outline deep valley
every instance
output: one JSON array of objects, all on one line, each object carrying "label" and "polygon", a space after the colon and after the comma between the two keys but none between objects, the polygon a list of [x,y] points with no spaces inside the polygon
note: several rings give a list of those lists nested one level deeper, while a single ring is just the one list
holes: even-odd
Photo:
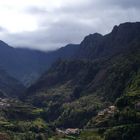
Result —
[{"label": "deep valley", "polygon": [[130,23],[128,22],[115,26],[111,32],[105,35],[97,33],[86,36],[80,44],[70,44],[55,51],[45,52],[34,50],[13,48],[2,41],[0,41],[0,140],[139,140],[140,138],[140,55],[140,22]]}]

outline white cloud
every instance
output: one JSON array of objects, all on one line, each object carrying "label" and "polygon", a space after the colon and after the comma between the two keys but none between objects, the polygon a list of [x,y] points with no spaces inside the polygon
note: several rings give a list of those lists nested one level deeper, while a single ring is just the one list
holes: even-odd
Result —
[{"label": "white cloud", "polygon": [[113,27],[116,24],[129,21],[140,21],[140,2],[137,0],[119,0],[115,1],[111,0],[9,0],[0,0],[0,39],[5,41],[11,45],[16,46],[22,46],[46,50],[54,49],[60,47],[69,43],[79,43],[83,37],[90,33],[99,32],[103,34],[108,33]]}]

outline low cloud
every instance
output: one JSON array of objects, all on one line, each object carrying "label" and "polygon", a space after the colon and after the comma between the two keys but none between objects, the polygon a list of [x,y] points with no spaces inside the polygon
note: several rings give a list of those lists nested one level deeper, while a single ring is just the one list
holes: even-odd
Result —
[{"label": "low cloud", "polygon": [[[36,20],[38,27],[35,31],[26,31],[17,33],[13,33],[7,32],[1,35],[0,34],[1,39],[9,43],[10,45],[18,47],[26,47],[38,49],[43,50],[52,50],[66,45],[70,43],[80,43],[85,36],[92,33],[97,32],[102,33],[100,34],[105,34],[111,31],[114,25],[119,24],[125,22],[131,22],[140,21],[140,2],[137,0],[119,0],[115,1],[109,0],[85,0],[69,1],[69,3],[64,0],[58,0],[58,4],[53,7],[53,3],[51,3],[52,9],[47,6],[33,6],[25,7],[23,11],[25,13],[36,18]],[[62,3],[59,5],[59,1]]]}]

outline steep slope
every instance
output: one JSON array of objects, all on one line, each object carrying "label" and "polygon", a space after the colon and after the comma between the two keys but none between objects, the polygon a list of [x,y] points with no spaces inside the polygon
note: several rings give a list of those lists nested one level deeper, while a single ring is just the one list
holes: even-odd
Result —
[{"label": "steep slope", "polygon": [[[27,86],[34,82],[41,74],[49,68],[51,64],[57,60],[59,58],[70,58],[78,47],[79,46],[75,45],[69,45],[61,49],[55,50],[57,51],[47,52],[48,53],[35,50],[32,50],[20,48],[13,48],[11,47],[7,44],[1,41],[0,42],[0,66],[4,69],[13,77],[14,77],[20,81],[25,85]],[[73,46],[77,46],[77,47],[73,47]]]},{"label": "steep slope", "polygon": [[25,91],[25,87],[18,81],[7,74],[4,70],[0,69],[0,97],[16,97],[20,95]]},{"label": "steep slope", "polygon": [[[44,117],[46,121],[55,121],[57,126],[66,127],[83,127],[92,117],[96,115],[99,110],[108,106],[114,102],[118,98],[123,95],[133,79],[136,74],[140,71],[140,23],[125,23],[117,27],[115,26],[113,30],[110,34],[103,36],[99,34],[91,35],[85,38],[83,42],[80,44],[80,48],[77,53],[74,60],[59,61],[52,66],[37,82],[28,89],[26,96],[28,96],[28,101],[32,102],[35,106],[45,107]],[[77,55],[78,59],[75,59]]]},{"label": "steep slope", "polygon": [[81,42],[80,47],[80,48],[78,51],[77,56],[79,56],[79,58],[90,59],[108,58],[121,52],[125,52],[128,47],[129,46],[137,40],[139,40],[140,38],[140,22],[135,22],[137,23],[130,23],[120,24],[119,26],[115,26],[112,31],[112,32],[108,34],[103,36],[97,33],[89,35],[90,36],[85,37],[85,39]]},{"label": "steep slope", "polygon": [[116,99],[115,103],[113,105],[115,106],[111,106],[102,110],[88,122],[86,127],[89,129],[92,128],[99,128],[101,131],[102,129],[102,134],[103,136],[104,134],[105,140],[109,140],[118,139],[123,140],[127,139],[134,140],[139,140],[140,138],[139,130],[140,128],[140,114],[139,116],[140,110],[140,69],[135,73],[134,73],[131,79],[131,80],[126,88],[124,94],[120,96],[122,97]]}]

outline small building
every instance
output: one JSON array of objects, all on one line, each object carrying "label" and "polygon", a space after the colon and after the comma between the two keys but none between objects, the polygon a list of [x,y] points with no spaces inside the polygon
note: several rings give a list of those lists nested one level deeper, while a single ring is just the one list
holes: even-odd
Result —
[{"label": "small building", "polygon": [[111,111],[115,111],[116,109],[116,107],[114,106],[109,106],[109,108]]},{"label": "small building", "polygon": [[104,116],[104,111],[100,111],[99,113],[98,111],[98,116]]},{"label": "small building", "polygon": [[78,128],[70,128],[63,130],[62,130],[58,128],[56,128],[57,135],[58,134],[71,135],[79,135],[80,131]]},{"label": "small building", "polygon": [[65,130],[65,133],[68,135],[78,135],[80,132],[81,131],[77,128],[73,129],[75,128],[69,128]]}]

